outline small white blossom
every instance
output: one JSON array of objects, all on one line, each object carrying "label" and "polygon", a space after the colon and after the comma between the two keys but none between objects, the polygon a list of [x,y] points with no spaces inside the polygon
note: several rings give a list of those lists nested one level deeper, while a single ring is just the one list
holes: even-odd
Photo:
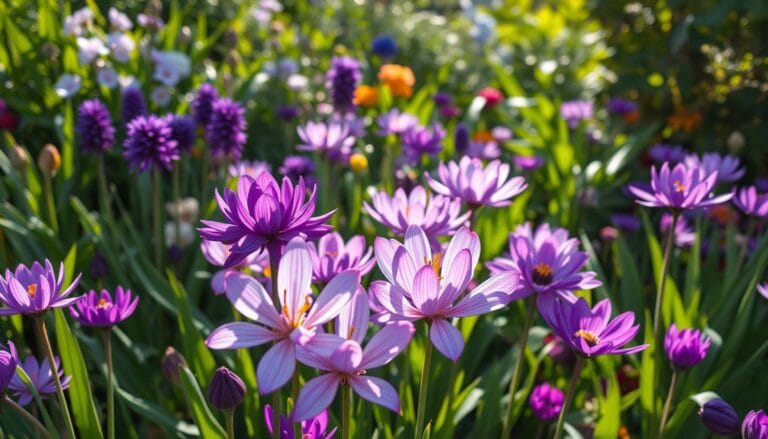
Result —
[{"label": "small white blossom", "polygon": [[79,90],[81,86],[81,79],[79,76],[70,74],[62,74],[59,78],[57,82],[54,86],[56,93],[62,98],[68,98],[74,96]]},{"label": "small white blossom", "polygon": [[110,66],[101,68],[97,72],[97,82],[101,85],[111,89],[115,88],[118,84],[118,77],[117,72]]},{"label": "small white blossom", "polygon": [[108,11],[109,19],[112,31],[123,32],[130,30],[132,28],[133,24],[126,14],[119,11],[116,8],[112,7]]},{"label": "small white blossom", "polygon": [[91,38],[84,38],[81,37],[77,38],[78,52],[78,59],[81,64],[89,64],[100,56],[109,54],[109,50],[100,39],[95,37]]}]

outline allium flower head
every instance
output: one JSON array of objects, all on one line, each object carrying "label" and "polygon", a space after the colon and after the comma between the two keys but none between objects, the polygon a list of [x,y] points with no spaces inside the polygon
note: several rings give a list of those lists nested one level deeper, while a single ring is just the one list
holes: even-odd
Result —
[{"label": "allium flower head", "polygon": [[[300,422],[302,434],[301,439],[332,439],[337,431],[335,426],[331,431],[327,431],[329,418],[327,410],[322,410],[319,414],[306,420]],[[280,439],[296,439],[292,423],[284,416],[280,414]],[[272,409],[270,405],[266,404],[264,410],[264,416],[266,427],[270,434],[273,434],[272,415]]]},{"label": "allium flower head", "polygon": [[711,431],[717,434],[728,436],[734,435],[739,432],[740,420],[736,412],[730,404],[720,398],[716,398],[708,401],[701,406],[698,413],[703,424]]},{"label": "allium flower head", "polygon": [[9,316],[19,314],[33,315],[44,312],[51,308],[60,308],[69,306],[81,298],[79,297],[67,298],[77,286],[81,275],[77,276],[68,287],[64,290],[64,263],[60,264],[58,273],[56,273],[50,261],[46,259],[43,265],[35,261],[30,268],[23,264],[19,264],[14,272],[6,269],[5,276],[0,278],[0,301],[7,306],[0,309],[0,316]]},{"label": "allium flower head", "polygon": [[138,116],[147,116],[148,112],[146,102],[141,90],[137,87],[128,87],[123,91],[122,98],[122,122],[127,126],[132,120]]},{"label": "allium flower head", "polygon": [[338,274],[349,269],[356,269],[363,276],[368,275],[376,262],[372,257],[374,249],[366,247],[365,237],[361,235],[354,236],[345,243],[341,235],[336,232],[332,232],[319,239],[316,246],[313,242],[308,243],[313,266],[313,282],[320,284],[326,284]]},{"label": "allium flower head", "polygon": [[327,74],[327,82],[326,86],[330,89],[331,98],[335,109],[340,112],[345,112],[354,108],[353,100],[354,98],[354,92],[362,77],[359,63],[356,59],[349,57],[344,56],[332,58],[330,68]]},{"label": "allium flower head", "polygon": [[562,103],[560,107],[560,114],[563,119],[565,119],[570,129],[575,129],[581,121],[592,118],[594,110],[592,101],[576,100],[574,101],[567,101]]},{"label": "allium flower head", "polygon": [[231,410],[238,406],[243,401],[246,391],[246,387],[242,379],[232,371],[222,366],[217,369],[208,386],[208,399],[212,406],[220,410]]},{"label": "allium flower head", "polygon": [[446,135],[445,131],[439,123],[433,122],[431,129],[417,125],[404,132],[402,136],[403,152],[407,159],[413,164],[417,164],[423,155],[435,156],[442,151],[443,147],[442,142]]},{"label": "allium flower head", "polygon": [[[43,398],[53,395],[57,392],[52,370],[48,358],[43,359],[39,364],[35,357],[30,354],[23,362],[19,364],[28,376],[33,386],[41,398]],[[13,391],[20,405],[24,406],[33,401],[33,395],[19,375],[17,373],[11,380],[7,388]],[[64,376],[64,372],[60,366],[60,361],[59,357],[54,357],[55,367],[63,389],[67,389],[71,380],[71,376]]]},{"label": "allium flower head", "polygon": [[205,132],[206,141],[213,156],[228,156],[238,161],[242,155],[243,150],[246,140],[246,133],[245,135],[246,124],[244,116],[245,110],[241,105],[228,98],[219,98],[214,101],[211,107],[211,114]]},{"label": "allium flower head", "polygon": [[197,126],[204,128],[208,125],[212,112],[213,102],[218,99],[218,94],[214,86],[208,83],[203,83],[199,88],[195,94],[191,104],[193,118]]},{"label": "allium flower head", "polygon": [[498,160],[491,161],[486,167],[480,160],[464,156],[458,163],[454,161],[439,164],[437,174],[438,180],[432,178],[429,174],[424,174],[429,185],[436,193],[458,198],[473,207],[484,206],[500,207],[510,205],[512,198],[525,190],[527,186],[523,177],[514,177],[508,180],[511,166]]},{"label": "allium flower head", "polygon": [[639,325],[634,325],[634,312],[624,312],[611,320],[611,305],[609,299],[603,299],[591,310],[585,299],[579,297],[575,304],[553,295],[540,295],[538,299],[539,305],[539,312],[555,334],[562,338],[577,353],[590,358],[596,356],[608,354],[630,354],[643,351],[649,345],[642,345],[626,348],[620,348],[632,340],[639,330]]},{"label": "allium flower head", "polygon": [[381,115],[376,119],[379,129],[378,134],[382,136],[391,135],[389,134],[401,135],[415,126],[418,125],[418,118],[410,113],[401,112],[395,108]]},{"label": "allium flower head", "polygon": [[652,160],[658,164],[661,164],[668,161],[671,164],[675,164],[681,162],[686,158],[687,154],[685,150],[682,146],[678,145],[658,144],[654,144],[648,149],[648,154]]},{"label": "allium flower head", "polygon": [[689,368],[699,363],[705,358],[710,346],[710,339],[707,337],[703,337],[701,331],[694,329],[686,329],[678,330],[674,323],[669,328],[665,337],[664,348],[670,361],[676,368],[681,369]]},{"label": "allium flower head", "polygon": [[255,251],[268,247],[271,252],[278,250],[287,242],[294,238],[300,236],[306,239],[317,239],[331,230],[331,226],[323,224],[335,211],[313,218],[317,198],[314,189],[305,203],[306,189],[303,179],[299,179],[298,186],[294,186],[286,176],[280,186],[271,174],[264,172],[255,178],[245,175],[239,177],[236,192],[225,187],[223,196],[216,191],[217,202],[225,222],[203,220],[204,227],[198,230],[204,239],[221,242],[233,246],[223,268],[229,268],[239,264]]},{"label": "allium flower head", "polygon": [[176,141],[177,147],[180,153],[189,153],[195,143],[196,137],[195,126],[193,120],[189,116],[173,115],[168,115],[167,118],[171,131],[171,138]]},{"label": "allium flower head", "polygon": [[768,194],[760,194],[755,186],[749,186],[740,189],[736,194],[733,200],[735,205],[743,212],[747,215],[764,218],[768,217]]},{"label": "allium flower head", "polygon": [[173,162],[179,159],[179,153],[176,142],[172,137],[172,131],[166,119],[152,115],[135,117],[128,125],[127,136],[124,146],[124,156],[133,170],[137,170],[142,173],[153,167],[159,169],[171,171]]},{"label": "allium flower head", "polygon": [[298,135],[303,143],[297,146],[297,149],[304,151],[317,151],[327,155],[328,159],[333,161],[346,162],[355,143],[355,139],[351,134],[346,124],[331,122],[314,122],[310,121],[304,126],[299,126],[297,129]]},{"label": "allium flower head", "polygon": [[677,210],[693,209],[711,206],[725,202],[732,198],[732,193],[711,197],[718,175],[717,171],[704,175],[699,167],[690,167],[680,163],[670,170],[669,164],[665,162],[658,173],[655,166],[651,168],[651,190],[637,185],[630,185],[629,190],[636,198],[636,203],[650,207],[665,207]]},{"label": "allium flower head", "polygon": [[109,292],[105,288],[99,293],[94,290],[90,290],[87,294],[81,297],[69,310],[70,314],[83,325],[101,327],[111,327],[125,320],[133,314],[138,304],[139,297],[131,297],[131,290],[118,286],[115,290],[115,295],[114,300]]},{"label": "allium flower head", "polygon": [[106,151],[113,146],[115,138],[115,131],[112,125],[109,111],[105,105],[97,99],[91,99],[83,102],[79,108],[76,129],[82,150],[91,153],[100,153]]},{"label": "allium flower head", "polygon": [[298,184],[299,180],[303,179],[305,183],[308,187],[316,185],[317,180],[315,174],[316,170],[314,162],[310,157],[297,155],[290,155],[285,157],[281,165],[278,170],[281,175],[289,178],[294,184]]},{"label": "allium flower head", "polygon": [[8,340],[7,347],[1,344],[0,345],[0,397],[2,397],[13,378],[16,372],[17,360],[18,356],[14,344]]},{"label": "allium flower head", "polygon": [[701,179],[715,173],[717,176],[717,182],[722,182],[731,183],[740,179],[745,174],[745,168],[741,166],[739,158],[729,155],[724,155],[714,152],[712,153],[706,153],[701,157],[695,154],[690,154],[685,158],[685,162],[688,167],[698,169],[701,174]]},{"label": "allium flower head", "polygon": [[556,387],[551,386],[549,383],[543,383],[534,387],[529,398],[529,405],[534,415],[542,422],[548,422],[557,418],[562,408],[563,404],[564,396],[562,391]]},{"label": "allium flower head", "polygon": [[768,438],[768,415],[762,410],[755,411],[753,410],[746,415],[742,423],[741,431],[743,439],[764,439]]},{"label": "allium flower head", "polygon": [[371,51],[382,58],[390,58],[396,55],[398,51],[398,47],[396,42],[394,38],[390,36],[386,35],[380,35],[372,39],[371,47]]}]

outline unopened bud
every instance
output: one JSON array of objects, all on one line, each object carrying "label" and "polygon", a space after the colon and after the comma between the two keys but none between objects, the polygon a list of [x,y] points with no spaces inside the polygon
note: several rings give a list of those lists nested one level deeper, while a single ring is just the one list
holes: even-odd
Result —
[{"label": "unopened bud", "polygon": [[51,144],[46,144],[40,152],[38,156],[37,163],[40,170],[44,175],[55,176],[58,172],[61,166],[61,156],[57,148]]},{"label": "unopened bud", "polygon": [[236,374],[225,367],[219,367],[216,371],[209,384],[208,391],[208,398],[212,406],[220,410],[231,410],[241,403],[245,395],[246,387],[242,379]]},{"label": "unopened bud", "polygon": [[19,171],[24,171],[29,163],[29,157],[26,151],[22,146],[18,145],[14,145],[9,151],[9,159],[13,167]]},{"label": "unopened bud", "polygon": [[179,384],[179,366],[188,364],[182,354],[175,350],[172,346],[168,346],[162,358],[161,362],[163,375],[170,381],[175,384]]}]

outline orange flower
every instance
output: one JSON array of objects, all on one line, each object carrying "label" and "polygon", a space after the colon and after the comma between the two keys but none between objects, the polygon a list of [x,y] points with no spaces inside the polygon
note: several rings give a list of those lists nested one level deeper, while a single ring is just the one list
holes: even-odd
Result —
[{"label": "orange flower", "polygon": [[630,112],[623,115],[623,117],[628,124],[633,125],[640,119],[640,113],[639,109],[634,111]]},{"label": "orange flower", "polygon": [[365,85],[360,85],[355,89],[353,103],[356,105],[366,107],[373,107],[377,105],[378,101],[378,92],[377,88]]},{"label": "orange flower", "polygon": [[672,116],[669,117],[667,122],[670,128],[674,130],[681,130],[687,132],[691,132],[701,124],[702,120],[702,116],[700,112],[693,110],[689,110],[683,107],[679,107]]},{"label": "orange flower", "polygon": [[394,96],[405,97],[410,97],[412,94],[412,88],[415,83],[415,77],[411,69],[408,67],[395,64],[387,64],[381,66],[378,76],[378,79],[388,87]]},{"label": "orange flower", "polygon": [[475,132],[472,137],[472,140],[476,142],[485,143],[495,141],[495,139],[491,132],[485,130],[481,130]]}]

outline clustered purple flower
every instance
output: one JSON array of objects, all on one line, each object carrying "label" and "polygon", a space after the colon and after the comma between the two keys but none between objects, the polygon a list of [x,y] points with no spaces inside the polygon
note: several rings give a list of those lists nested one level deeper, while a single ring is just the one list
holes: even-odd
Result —
[{"label": "clustered purple flower", "polygon": [[122,122],[126,127],[138,116],[148,116],[148,111],[144,95],[138,87],[128,87],[123,91],[122,98]]},{"label": "clustered purple flower", "polygon": [[219,98],[214,100],[211,106],[210,113],[205,132],[205,138],[210,150],[211,155],[221,157],[228,157],[234,160],[240,160],[246,140],[246,133],[245,135],[246,124],[244,116],[245,110],[240,104],[228,98]]},{"label": "clustered purple flower", "polygon": [[111,117],[108,109],[102,102],[97,99],[92,99],[82,103],[79,109],[76,130],[82,150],[89,153],[103,153],[113,146],[115,139],[115,131],[112,125]]},{"label": "clustered purple flower", "polygon": [[196,130],[195,125],[191,117],[176,115],[168,115],[167,117],[169,125],[171,129],[171,138],[176,141],[177,147],[180,153],[189,153],[194,145],[196,140]]},{"label": "clustered purple flower", "polygon": [[210,121],[214,101],[218,99],[218,93],[213,85],[204,82],[198,89],[191,103],[192,113],[195,124],[199,127],[205,129]]},{"label": "clustered purple flower", "polygon": [[337,112],[345,113],[353,109],[354,92],[361,79],[362,75],[360,69],[359,63],[356,59],[349,57],[343,56],[332,58],[330,68],[327,74],[327,86],[330,90],[331,97],[334,107]]},{"label": "clustered purple flower", "polygon": [[134,171],[145,172],[151,168],[161,170],[171,171],[173,162],[179,159],[179,152],[176,141],[172,137],[172,131],[167,119],[151,115],[149,116],[139,116],[133,119],[128,125],[127,137],[124,146],[124,155],[130,166]]}]

